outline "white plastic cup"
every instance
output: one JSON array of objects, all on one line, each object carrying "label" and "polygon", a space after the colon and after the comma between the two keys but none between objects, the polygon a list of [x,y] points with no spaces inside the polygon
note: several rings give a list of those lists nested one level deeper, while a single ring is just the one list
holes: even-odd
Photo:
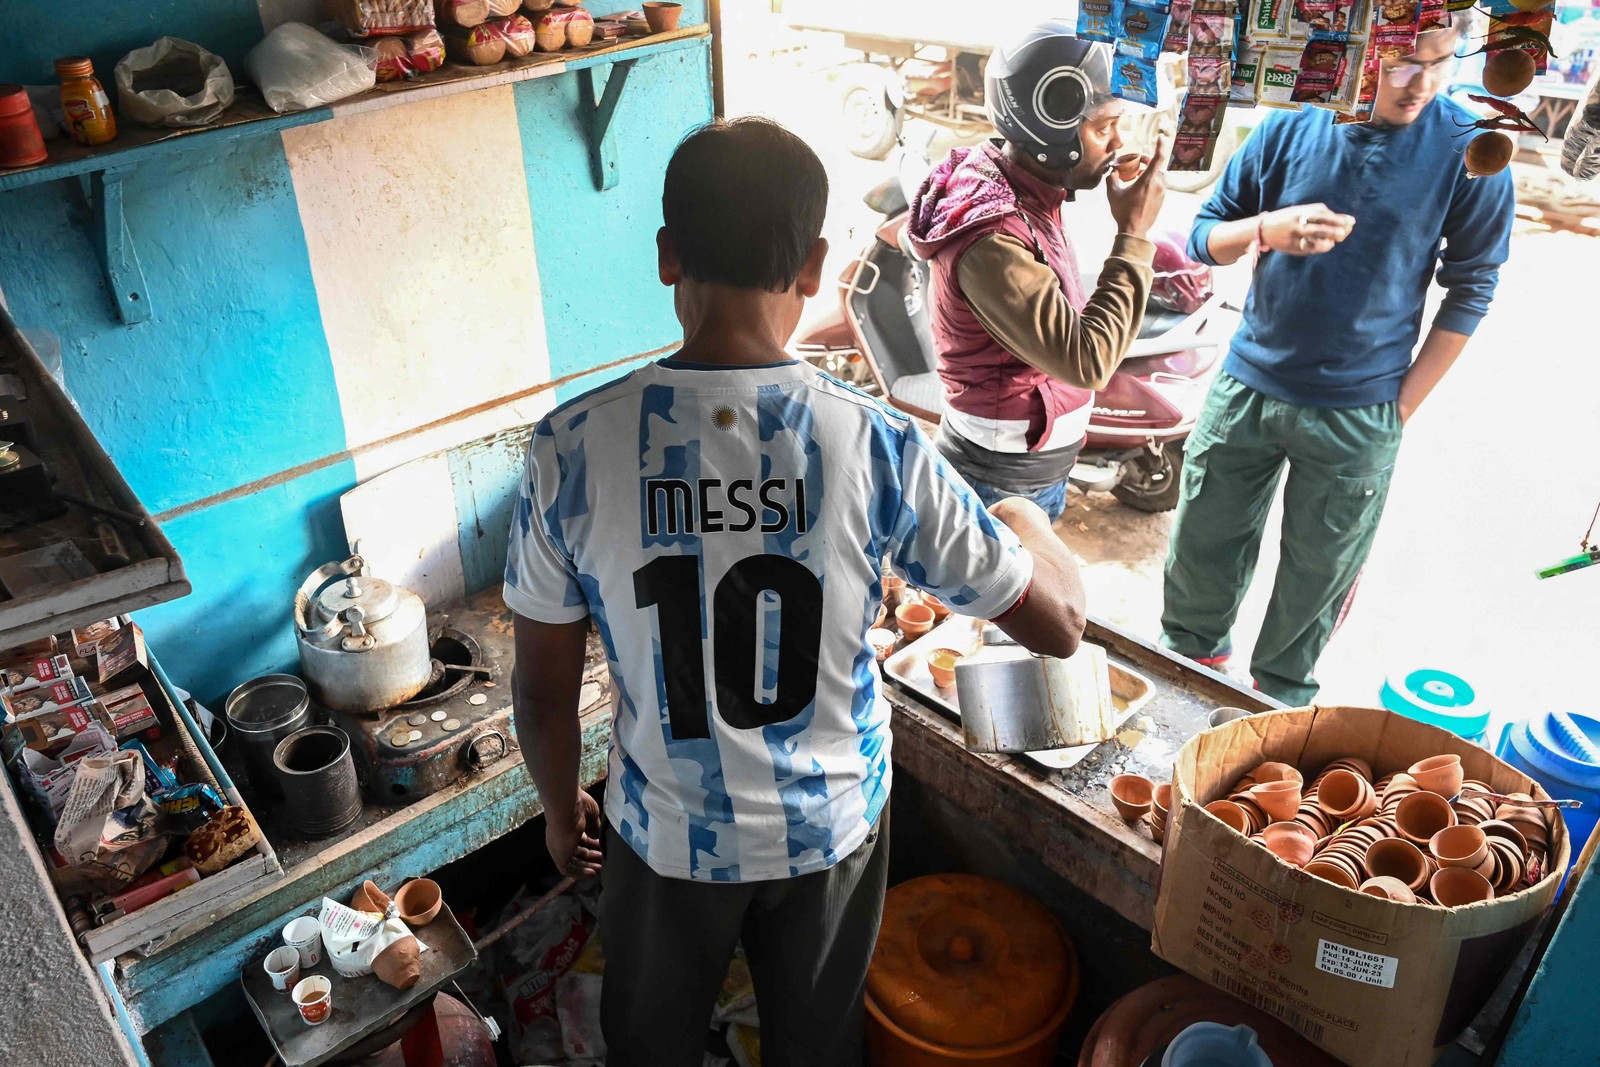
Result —
[{"label": "white plastic cup", "polygon": [[331,980],[325,976],[313,975],[300,980],[293,988],[292,998],[304,1022],[308,1025],[319,1025],[327,1020],[332,1011],[331,998]]},{"label": "white plastic cup", "polygon": [[309,968],[315,966],[321,961],[322,951],[320,924],[315,917],[303,916],[290,921],[283,930],[283,937],[286,945],[296,950],[301,968]]},{"label": "white plastic cup", "polygon": [[269,953],[264,963],[264,968],[270,979],[275,990],[281,992],[287,992],[299,981],[301,970],[300,957],[297,949],[289,946],[277,947]]}]

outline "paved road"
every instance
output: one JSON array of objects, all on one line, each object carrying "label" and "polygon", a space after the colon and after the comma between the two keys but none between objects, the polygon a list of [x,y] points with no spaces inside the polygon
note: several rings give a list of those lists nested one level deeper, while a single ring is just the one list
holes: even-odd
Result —
[{"label": "paved road", "polygon": [[[1600,567],[1539,583],[1533,569],[1573,553],[1600,496],[1600,343],[1596,333],[1600,237],[1519,230],[1494,308],[1460,363],[1408,427],[1387,511],[1354,608],[1318,667],[1324,702],[1373,705],[1385,675],[1426,665],[1451,667],[1469,679],[1500,714],[1517,715],[1557,707],[1600,714]],[[871,234],[879,218],[859,204],[861,194],[891,173],[888,165],[858,160],[834,145],[833,91],[817,69],[829,59],[822,47],[770,54],[798,43],[765,24],[729,26],[729,111],[768,114],[808,137],[829,168],[832,190],[827,235],[833,245],[829,276],[836,275]],[[1057,528],[1084,563],[1092,613],[1147,635],[1159,632],[1162,563],[1171,517],[1135,514],[1103,495],[1077,499]],[[1237,658],[1245,663],[1277,563],[1275,511],[1236,635]],[[1069,225],[1086,264],[1103,255],[1112,235],[1102,196],[1089,195],[1068,209]],[[1196,198],[1173,195],[1166,216],[1181,228],[1194,213]],[[1234,275],[1222,284],[1237,286],[1249,281]]]}]

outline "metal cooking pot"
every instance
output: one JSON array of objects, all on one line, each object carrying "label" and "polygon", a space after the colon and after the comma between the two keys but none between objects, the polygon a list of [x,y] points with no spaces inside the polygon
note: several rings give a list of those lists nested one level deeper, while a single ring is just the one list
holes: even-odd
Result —
[{"label": "metal cooking pot", "polygon": [[971,751],[1009,753],[1047,750],[1101,742],[1116,735],[1117,713],[1110,696],[1108,667],[1103,648],[1084,643],[1070,660],[1028,655],[1015,658],[962,663],[956,667],[956,685],[965,746]]},{"label": "metal cooking pot", "polygon": [[433,679],[424,603],[413,591],[371,576],[363,557],[357,554],[342,562],[326,564],[309,575],[296,594],[294,612],[302,674],[318,702],[329,709],[353,713],[380,711],[404,702],[422,690]]}]

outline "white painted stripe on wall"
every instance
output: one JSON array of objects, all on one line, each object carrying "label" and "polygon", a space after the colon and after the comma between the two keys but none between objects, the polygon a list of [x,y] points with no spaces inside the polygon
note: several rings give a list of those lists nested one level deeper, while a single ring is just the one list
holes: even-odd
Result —
[{"label": "white painted stripe on wall", "polygon": [[[336,378],[349,446],[355,449],[549,380],[550,367],[520,136],[512,89],[504,87],[347,116],[282,132]],[[554,405],[549,392],[481,412],[359,455],[356,472],[363,479],[412,459],[506,428],[535,421]]]}]

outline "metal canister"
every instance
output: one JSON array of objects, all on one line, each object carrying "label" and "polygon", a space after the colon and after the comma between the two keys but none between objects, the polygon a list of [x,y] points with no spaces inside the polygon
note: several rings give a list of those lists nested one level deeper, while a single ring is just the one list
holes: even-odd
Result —
[{"label": "metal canister", "polygon": [[292,827],[297,832],[309,837],[325,837],[339,832],[356,820],[363,810],[348,734],[334,726],[312,726],[295,732],[281,741],[274,752],[274,764]]},{"label": "metal canister", "polygon": [[306,686],[299,677],[287,674],[274,674],[256,678],[237,687],[226,700],[225,713],[235,744],[243,756],[252,784],[259,790],[274,794],[278,789],[278,778],[274,768],[274,752],[281,741],[296,731],[311,725],[311,704]]}]

